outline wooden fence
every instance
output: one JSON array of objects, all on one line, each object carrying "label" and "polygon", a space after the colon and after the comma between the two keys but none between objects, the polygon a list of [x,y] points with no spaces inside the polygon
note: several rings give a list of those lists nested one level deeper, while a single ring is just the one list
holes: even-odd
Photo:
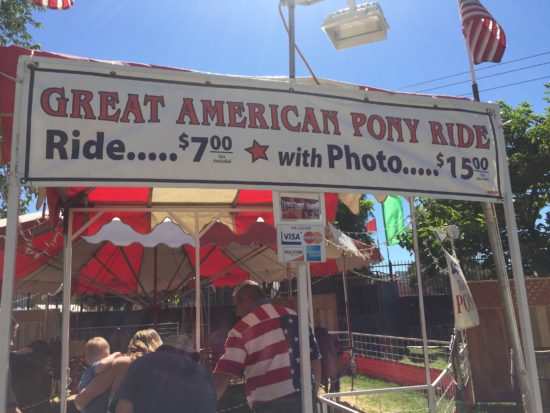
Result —
[{"label": "wooden fence", "polygon": [[[506,331],[504,313],[498,281],[474,281],[468,283],[477,306],[480,318],[480,326],[469,330],[467,334],[470,351],[470,359],[476,399],[480,401],[516,401],[517,395],[512,388],[511,348]],[[537,354],[537,361],[542,398],[545,412],[550,412],[550,358],[545,350],[550,349],[550,278],[537,278],[535,279],[526,279],[526,286],[534,343]],[[513,283],[511,279],[511,289],[517,317],[517,305]]]}]

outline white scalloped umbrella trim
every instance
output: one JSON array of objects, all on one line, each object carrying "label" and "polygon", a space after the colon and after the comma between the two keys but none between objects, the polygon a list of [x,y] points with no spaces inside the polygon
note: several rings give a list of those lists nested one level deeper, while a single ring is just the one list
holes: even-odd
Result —
[{"label": "white scalloped umbrella trim", "polygon": [[195,246],[195,241],[193,236],[187,233],[169,219],[166,219],[158,225],[148,234],[142,234],[135,231],[128,225],[120,221],[120,218],[114,218],[111,222],[105,225],[93,236],[82,236],[86,241],[93,244],[99,244],[103,242],[108,241],[117,246],[127,246],[137,242],[145,247],[153,247],[160,244],[164,244],[172,248],[180,247],[185,244]]}]

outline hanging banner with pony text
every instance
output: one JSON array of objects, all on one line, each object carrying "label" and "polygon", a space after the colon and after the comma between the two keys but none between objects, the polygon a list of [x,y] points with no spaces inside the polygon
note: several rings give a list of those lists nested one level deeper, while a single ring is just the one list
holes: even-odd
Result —
[{"label": "hanging banner with pony text", "polygon": [[445,251],[445,255],[449,272],[455,320],[455,328],[458,330],[463,330],[474,327],[479,326],[479,317],[473,297],[470,291],[465,277],[457,259]]},{"label": "hanging banner with pony text", "polygon": [[499,172],[503,169],[503,140],[497,105],[473,102],[461,99],[437,99],[430,97],[365,91],[345,84],[304,85],[287,81],[245,78],[103,63],[33,57],[20,59],[17,108],[14,121],[18,142],[16,171],[22,182],[46,186],[152,186],[221,187],[324,192],[385,192],[478,200],[499,200],[503,195]]}]

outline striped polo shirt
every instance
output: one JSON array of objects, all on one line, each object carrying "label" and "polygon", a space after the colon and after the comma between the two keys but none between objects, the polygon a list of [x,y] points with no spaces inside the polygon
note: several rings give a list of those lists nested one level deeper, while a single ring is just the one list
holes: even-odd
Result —
[{"label": "striped polo shirt", "polygon": [[[270,401],[300,391],[300,366],[298,332],[298,318],[296,312],[286,307],[272,304],[269,300],[260,300],[251,311],[244,317],[230,330],[225,346],[225,352],[216,365],[214,372],[240,377],[244,374],[246,381],[245,388],[247,400],[251,407],[256,402]],[[310,359],[320,359],[320,351],[310,328]]]}]

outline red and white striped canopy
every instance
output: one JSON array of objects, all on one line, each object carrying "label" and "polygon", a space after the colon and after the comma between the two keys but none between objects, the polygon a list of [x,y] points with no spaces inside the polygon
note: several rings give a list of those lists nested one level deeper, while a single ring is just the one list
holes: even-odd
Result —
[{"label": "red and white striped canopy", "polygon": [[[192,237],[177,237],[181,245],[169,248],[167,239],[158,239],[158,244],[146,247],[136,242],[130,243],[122,241],[120,245],[87,237],[77,239],[73,246],[73,292],[84,294],[109,294],[120,295],[143,305],[150,304],[152,292],[160,303],[177,291],[185,290],[195,273],[195,246]],[[276,249],[276,232],[273,226],[264,222],[254,222],[243,233],[236,233],[222,222],[217,222],[201,235],[200,262],[201,276],[209,283],[219,286],[232,286],[245,279],[252,279],[262,282],[269,282],[295,276],[296,269],[278,261]],[[21,226],[16,259],[16,291],[27,293],[51,293],[59,290],[63,277],[63,238],[60,226],[53,226],[48,216],[42,217],[40,212],[21,217]],[[344,267],[349,270],[381,261],[379,248],[349,238],[332,227],[327,228],[327,262],[311,264],[312,277],[340,274]],[[5,219],[0,224],[0,265],[4,257],[4,243]],[[113,225],[119,232],[123,224],[117,221],[105,225],[97,235]],[[139,233],[133,232],[134,240],[142,238]],[[131,232],[131,228],[122,230]]]}]

